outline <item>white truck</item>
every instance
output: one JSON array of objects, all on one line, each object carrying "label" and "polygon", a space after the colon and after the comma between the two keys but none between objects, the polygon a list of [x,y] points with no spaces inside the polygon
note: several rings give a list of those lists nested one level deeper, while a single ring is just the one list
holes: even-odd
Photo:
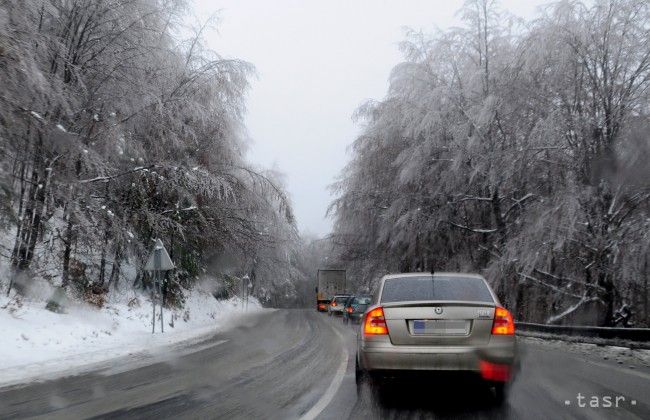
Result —
[{"label": "white truck", "polygon": [[316,302],[318,311],[322,312],[326,311],[332,297],[336,295],[346,293],[346,270],[338,269],[319,269],[317,273]]}]

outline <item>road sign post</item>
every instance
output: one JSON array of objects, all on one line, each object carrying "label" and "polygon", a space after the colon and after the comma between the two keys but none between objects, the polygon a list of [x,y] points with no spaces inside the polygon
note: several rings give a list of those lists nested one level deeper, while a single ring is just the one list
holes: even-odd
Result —
[{"label": "road sign post", "polygon": [[242,311],[245,311],[245,294],[246,290],[245,283],[246,275],[244,275],[240,280],[240,294]]},{"label": "road sign post", "polygon": [[249,298],[250,296],[251,290],[253,286],[253,284],[250,278],[251,277],[246,276],[246,283],[247,281],[246,290],[246,312],[248,309]]},{"label": "road sign post", "polygon": [[247,274],[241,278],[241,293],[242,307],[242,311],[248,311],[248,305],[250,293],[250,289],[252,288],[252,282]]},{"label": "road sign post", "polygon": [[159,292],[160,303],[161,332],[164,332],[163,309],[163,294],[162,283],[164,280],[164,273],[175,268],[175,267],[164,245],[160,239],[156,239],[156,243],[152,252],[145,266],[145,270],[152,273],[153,280],[152,295],[151,295],[153,311],[152,320],[152,335],[155,331],[155,312],[156,292]]}]

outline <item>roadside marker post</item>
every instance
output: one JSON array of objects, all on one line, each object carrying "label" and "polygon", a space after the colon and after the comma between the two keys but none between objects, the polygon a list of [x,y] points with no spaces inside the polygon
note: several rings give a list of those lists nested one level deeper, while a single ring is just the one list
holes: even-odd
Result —
[{"label": "roadside marker post", "polygon": [[159,292],[160,302],[161,326],[161,332],[164,332],[163,315],[163,302],[162,283],[164,279],[164,272],[174,269],[175,267],[163,243],[160,239],[156,239],[154,248],[145,266],[145,270],[152,273],[154,283],[151,296],[153,309],[152,322],[152,335],[155,331],[155,312],[156,292]]},{"label": "roadside marker post", "polygon": [[242,311],[246,311],[245,300],[246,302],[246,290],[247,292],[246,285],[246,280],[248,279],[248,275],[244,275],[240,280],[241,290],[241,301]]},{"label": "roadside marker post", "polygon": [[246,311],[248,311],[248,306],[250,293],[253,286],[253,284],[250,278],[248,276],[246,277],[247,281],[246,300]]},{"label": "roadside marker post", "polygon": [[249,299],[250,291],[253,285],[247,273],[241,279],[241,289],[242,311],[247,312],[248,308],[248,303]]}]

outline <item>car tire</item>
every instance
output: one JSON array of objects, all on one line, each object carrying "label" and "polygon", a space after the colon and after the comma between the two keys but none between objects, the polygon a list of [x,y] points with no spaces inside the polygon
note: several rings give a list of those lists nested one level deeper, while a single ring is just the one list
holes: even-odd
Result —
[{"label": "car tire", "polygon": [[343,316],[343,324],[348,324],[349,321],[347,317]]},{"label": "car tire", "polygon": [[359,364],[358,359],[355,359],[355,379],[357,390],[357,396],[361,397],[362,391],[362,385],[369,380],[367,373],[360,368]]},{"label": "car tire", "polygon": [[494,401],[495,405],[499,406],[503,405],[506,401],[508,397],[508,393],[509,387],[504,383],[499,383],[494,385]]},{"label": "car tire", "polygon": [[355,379],[356,383],[357,397],[360,402],[365,405],[371,405],[377,391],[377,384],[374,378],[366,371],[360,368],[357,358],[355,362]]},{"label": "car tire", "polygon": [[332,316],[332,312],[330,311],[328,311],[328,316],[332,317],[330,316]]}]

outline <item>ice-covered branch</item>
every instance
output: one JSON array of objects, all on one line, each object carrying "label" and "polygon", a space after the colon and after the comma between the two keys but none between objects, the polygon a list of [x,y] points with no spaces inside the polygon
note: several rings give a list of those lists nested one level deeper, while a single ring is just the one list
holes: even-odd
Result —
[{"label": "ice-covered branch", "polygon": [[497,229],[474,228],[472,227],[464,226],[450,221],[448,223],[453,226],[460,229],[475,233],[481,233],[485,234],[498,232],[497,231]]},{"label": "ice-covered branch", "polygon": [[597,301],[602,301],[596,297],[590,297],[582,296],[579,301],[565,309],[565,310],[558,314],[550,316],[546,321],[547,324],[552,324],[557,322],[573,313],[585,304]]},{"label": "ice-covered branch", "polygon": [[550,289],[557,293],[572,297],[580,300],[583,296],[573,293],[569,292],[542,280],[526,274],[522,272],[517,273],[524,279],[533,281]]},{"label": "ice-covered branch", "polygon": [[130,170],[126,171],[113,175],[104,176],[100,176],[93,178],[80,180],[79,182],[83,184],[85,183],[100,182],[107,182],[114,179],[134,173],[149,170],[158,166],[153,164],[147,166],[141,167],[137,167]]}]

